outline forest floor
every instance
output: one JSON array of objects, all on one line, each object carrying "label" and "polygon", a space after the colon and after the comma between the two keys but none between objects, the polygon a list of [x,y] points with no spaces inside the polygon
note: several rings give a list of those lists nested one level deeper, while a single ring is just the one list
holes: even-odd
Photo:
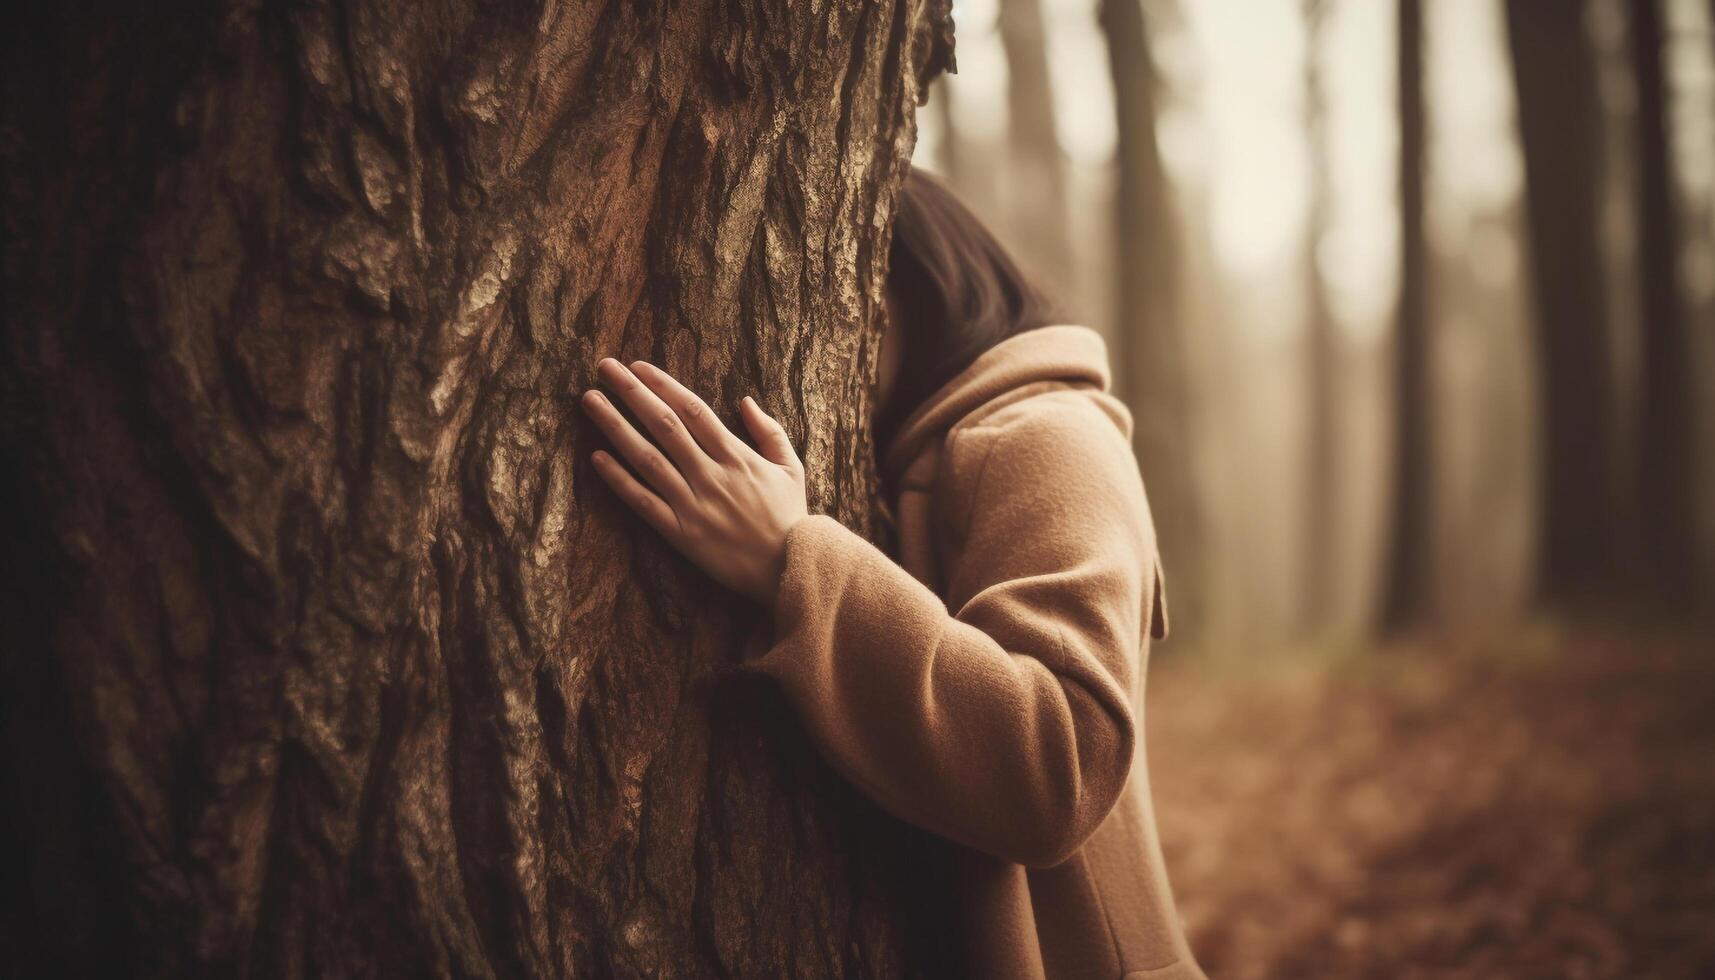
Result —
[{"label": "forest floor", "polygon": [[1284,657],[1265,666],[1174,659],[1165,643],[1151,657],[1148,748],[1156,809],[1175,893],[1194,949],[1213,980],[1264,978],[1715,978],[1715,644],[1707,637],[1579,634],[1544,629],[1435,651],[1415,647]]}]

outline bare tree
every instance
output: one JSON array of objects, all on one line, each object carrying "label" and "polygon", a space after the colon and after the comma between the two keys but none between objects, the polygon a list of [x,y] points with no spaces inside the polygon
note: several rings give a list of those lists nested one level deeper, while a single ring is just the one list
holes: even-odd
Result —
[{"label": "bare tree", "polygon": [[1163,89],[1150,49],[1150,22],[1139,0],[1103,0],[1098,13],[1107,41],[1115,91],[1117,185],[1115,215],[1117,316],[1116,388],[1135,411],[1134,444],[1148,486],[1167,573],[1175,583],[1172,613],[1182,632],[1201,618],[1202,547],[1198,527],[1200,513],[1193,490],[1189,369],[1179,293],[1181,267],[1171,190],[1155,134]]},{"label": "bare tree", "polygon": [[1396,630],[1421,622],[1430,610],[1433,518],[1432,457],[1433,386],[1431,376],[1431,324],[1428,307],[1425,213],[1425,116],[1423,86],[1423,13],[1421,0],[1400,0],[1397,13],[1401,266],[1395,345],[1395,448],[1393,511],[1387,586],[1382,613],[1383,628]]},{"label": "bare tree", "polygon": [[1679,241],[1669,143],[1661,9],[1656,0],[1636,0],[1630,4],[1629,36],[1637,95],[1636,140],[1639,231],[1637,257],[1641,299],[1642,370],[1638,484],[1639,515],[1644,557],[1652,582],[1651,593],[1683,608],[1695,597],[1696,469],[1694,465],[1694,424],[1689,346],[1677,280]]},{"label": "bare tree", "polygon": [[1310,198],[1307,218],[1304,278],[1306,294],[1307,347],[1306,352],[1308,403],[1303,579],[1304,618],[1314,628],[1326,625],[1333,610],[1336,584],[1339,580],[1340,451],[1338,434],[1341,377],[1339,339],[1319,261],[1319,250],[1329,226],[1331,201],[1326,101],[1321,69],[1321,48],[1329,10],[1327,0],[1304,0],[1303,9],[1307,33],[1305,65],[1306,136],[1310,151]]},{"label": "bare tree", "polygon": [[1601,111],[1592,46],[1583,26],[1583,0],[1507,0],[1505,8],[1525,169],[1532,291],[1535,308],[1545,472],[1540,482],[1541,544],[1537,575],[1542,599],[1564,605],[1612,587],[1618,574],[1619,495],[1615,484],[1616,437],[1613,420],[1613,384],[1607,370],[1606,292],[1599,246],[1601,171]]},{"label": "bare tree", "polygon": [[734,399],[750,390],[787,425],[807,464],[813,508],[869,529],[868,404],[893,195],[908,163],[917,93],[952,57],[949,6],[940,0],[810,5],[315,2],[290,6],[206,0],[182,5],[32,3],[9,12],[5,86],[5,498],[19,531],[8,559],[3,661],[6,959],[24,974],[501,976],[934,974],[946,923],[928,839],[883,815],[819,761],[778,692],[724,676],[744,634],[767,620],[718,590],[614,499],[587,463],[600,439],[573,405],[601,355],[650,358],[699,387],[735,427]]},{"label": "bare tree", "polygon": [[1012,241],[1016,241],[1023,260],[1033,275],[1059,287],[1071,280],[1067,229],[1065,171],[1056,125],[1053,91],[1040,0],[1000,0],[997,26],[1007,59],[1008,142],[1012,151],[1007,163],[1014,186],[1006,201]]},{"label": "bare tree", "polygon": [[929,88],[928,108],[932,114],[932,124],[939,126],[938,163],[949,183],[958,186],[964,178],[963,168],[965,157],[962,134],[957,117],[952,105],[952,95],[947,76],[943,74]]}]

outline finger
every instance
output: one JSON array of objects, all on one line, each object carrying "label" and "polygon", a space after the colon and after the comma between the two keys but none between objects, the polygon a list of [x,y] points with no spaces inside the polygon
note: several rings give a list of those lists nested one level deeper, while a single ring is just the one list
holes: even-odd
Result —
[{"label": "finger", "polygon": [[642,484],[628,472],[611,455],[599,450],[592,453],[592,460],[597,471],[621,499],[660,533],[670,537],[679,531],[678,517],[672,507]]},{"label": "finger", "polygon": [[752,397],[747,395],[742,401],[744,421],[757,442],[759,451],[764,457],[777,464],[801,468],[801,463],[784,428],[758,405]]},{"label": "finger", "polygon": [[713,467],[713,462],[686,429],[679,415],[624,365],[612,358],[604,358],[597,367],[608,381],[678,466],[681,472],[693,488]]},{"label": "finger", "polygon": [[678,504],[695,499],[695,493],[674,464],[657,448],[640,434],[609,400],[600,392],[590,388],[583,396],[582,402],[586,411],[625,457],[669,503]]},{"label": "finger", "polygon": [[724,463],[736,458],[742,443],[724,424],[703,400],[664,370],[646,361],[633,362],[632,367],[639,378],[675,411],[708,456],[718,462]]}]

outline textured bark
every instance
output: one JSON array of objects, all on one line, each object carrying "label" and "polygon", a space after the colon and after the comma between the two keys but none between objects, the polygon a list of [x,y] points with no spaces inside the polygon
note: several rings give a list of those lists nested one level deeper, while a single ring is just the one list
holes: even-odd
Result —
[{"label": "textured bark", "polygon": [[1637,92],[1635,131],[1637,160],[1638,270],[1641,299],[1642,400],[1638,437],[1638,499],[1643,555],[1651,582],[1651,594],[1674,606],[1689,607],[1697,596],[1696,509],[1695,424],[1692,391],[1692,363],[1678,281],[1680,249],[1668,131],[1667,83],[1664,74],[1664,36],[1661,5],[1653,0],[1636,0],[1628,5],[1630,45]]},{"label": "textured bark", "polygon": [[1553,604],[1573,603],[1611,588],[1618,576],[1619,500],[1615,484],[1614,392],[1607,368],[1609,344],[1603,269],[1600,251],[1601,117],[1594,53],[1583,26],[1583,0],[1507,0],[1506,18],[1515,82],[1526,183],[1532,292],[1535,309],[1544,456],[1540,509],[1542,526],[1538,573],[1540,597]]},{"label": "textured bark", "polygon": [[740,431],[734,400],[748,390],[785,423],[806,462],[812,509],[870,529],[869,395],[892,201],[913,145],[916,94],[951,58],[950,11],[940,0],[782,5],[762,2],[263,5],[206,1],[14,8],[5,69],[6,503],[20,525],[8,570],[5,651],[5,888],[12,902],[0,953],[27,974],[339,976],[872,975],[939,971],[935,841],[884,816],[821,763],[777,690],[724,675],[744,632],[768,626],[762,612],[721,592],[614,498],[587,462],[601,439],[573,404],[600,356],[647,357],[690,382]]},{"label": "textured bark", "polygon": [[1155,133],[1163,87],[1150,50],[1151,22],[1139,0],[1103,0],[1098,13],[1107,44],[1116,106],[1116,198],[1114,207],[1116,322],[1115,390],[1135,409],[1134,447],[1147,483],[1167,576],[1173,580],[1171,618],[1180,637],[1194,635],[1203,615],[1201,512],[1193,488],[1191,376],[1181,301],[1182,259],[1171,190]]}]

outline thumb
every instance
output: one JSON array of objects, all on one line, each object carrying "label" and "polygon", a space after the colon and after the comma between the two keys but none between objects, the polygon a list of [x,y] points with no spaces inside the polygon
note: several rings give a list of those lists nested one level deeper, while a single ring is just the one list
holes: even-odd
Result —
[{"label": "thumb", "polygon": [[778,465],[797,466],[801,464],[783,427],[774,419],[761,409],[754,399],[747,395],[742,401],[742,414],[747,427],[756,441],[761,455]]}]

